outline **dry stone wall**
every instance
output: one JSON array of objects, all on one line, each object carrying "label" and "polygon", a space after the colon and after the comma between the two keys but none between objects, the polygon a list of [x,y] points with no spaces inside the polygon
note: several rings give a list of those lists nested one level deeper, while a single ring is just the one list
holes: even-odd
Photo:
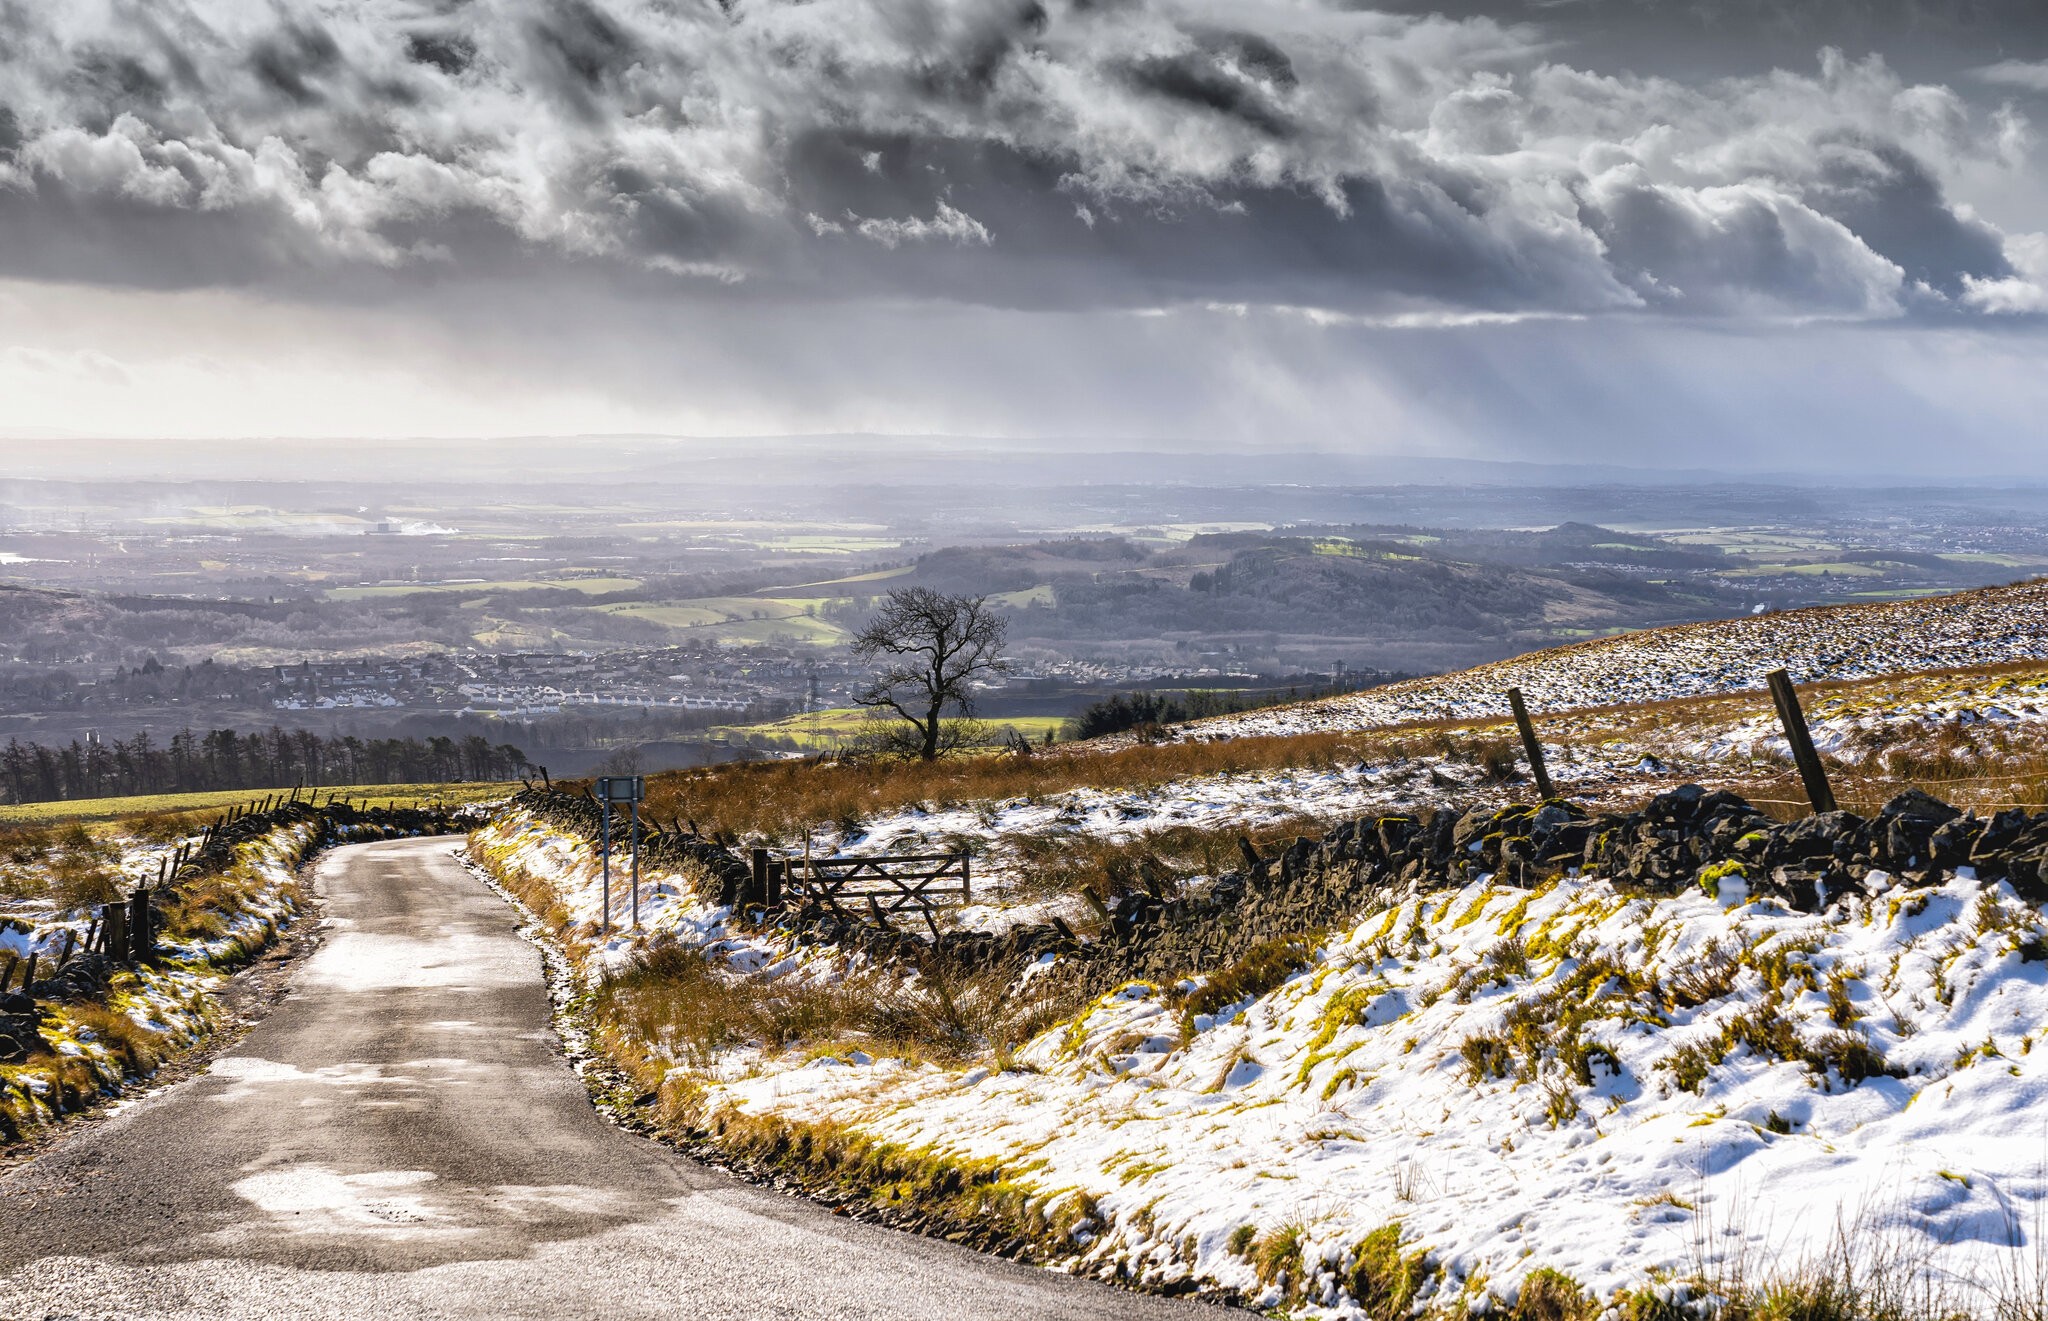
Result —
[{"label": "dry stone wall", "polygon": [[[2048,902],[2048,814],[2015,810],[1980,819],[1915,790],[1897,796],[1873,819],[1841,811],[1777,823],[1736,794],[1687,785],[1655,797],[1637,813],[1592,815],[1566,800],[1460,813],[1445,809],[1359,818],[1318,839],[1301,838],[1281,854],[1222,876],[1199,892],[1133,893],[1118,900],[1100,937],[1084,942],[1059,922],[1018,926],[1001,933],[945,932],[935,939],[909,931],[890,931],[815,908],[753,917],[787,927],[799,941],[855,948],[875,957],[963,971],[1020,965],[1048,953],[1062,954],[1060,975],[1091,995],[1133,980],[1164,981],[1219,970],[1271,942],[1344,927],[1364,915],[1429,891],[1457,888],[1489,874],[1501,884],[1528,888],[1572,869],[1607,876],[1626,890],[1667,895],[1687,886],[1743,885],[1750,896],[1774,898],[1800,911],[1816,911],[1867,886],[1874,872],[1907,887],[1937,884],[1956,868],[1968,866],[1984,879],[2008,881],[2028,902]],[[731,903],[748,875],[748,863],[715,841],[665,831],[648,837],[651,857],[699,864],[721,902]],[[564,793],[521,795],[521,806],[595,838],[600,809]]]}]

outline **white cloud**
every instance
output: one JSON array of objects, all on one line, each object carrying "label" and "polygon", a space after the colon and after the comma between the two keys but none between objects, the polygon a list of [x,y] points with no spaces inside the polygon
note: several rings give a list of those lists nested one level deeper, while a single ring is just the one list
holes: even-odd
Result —
[{"label": "white cloud", "polygon": [[2016,274],[2006,278],[1993,280],[1968,280],[1965,302],[1986,313],[2008,315],[2048,315],[2048,232],[2008,236],[2005,249]]},{"label": "white cloud", "polygon": [[1975,69],[1976,76],[1987,83],[2032,92],[2048,94],[2048,61],[2027,61],[2008,59]]},{"label": "white cloud", "polygon": [[964,245],[971,244],[986,246],[994,241],[986,226],[940,199],[933,220],[914,217],[899,219],[860,218],[849,213],[848,218],[859,233],[892,250],[901,243],[942,240]]}]

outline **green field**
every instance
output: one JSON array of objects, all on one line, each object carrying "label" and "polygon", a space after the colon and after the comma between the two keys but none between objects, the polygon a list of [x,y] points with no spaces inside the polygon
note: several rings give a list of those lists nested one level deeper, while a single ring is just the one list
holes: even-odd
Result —
[{"label": "green field", "polygon": [[1055,589],[1050,584],[1043,584],[1017,591],[996,594],[990,597],[991,601],[1007,607],[1019,609],[1036,606],[1053,607],[1056,603]]},{"label": "green field", "polygon": [[1833,541],[1769,528],[1653,528],[1623,524],[1612,530],[1659,535],[1677,545],[1714,546],[1736,555],[1779,557],[1839,551],[1844,548]]},{"label": "green field", "polygon": [[343,601],[397,597],[426,593],[460,593],[483,597],[504,593],[569,589],[588,595],[599,595],[635,590],[643,585],[639,579],[599,576],[552,579],[526,579],[408,584],[385,584],[331,588],[325,593],[329,600]]},{"label": "green field", "polygon": [[[717,728],[716,734],[737,738],[770,737],[783,739],[802,749],[824,751],[839,747],[870,728],[869,714],[861,708],[834,708],[813,713],[788,717],[777,721]],[[1063,717],[1024,716],[1020,717],[991,717],[982,721],[998,739],[1003,729],[1011,729],[1034,742],[1042,740],[1049,731],[1056,737],[1068,721]]]},{"label": "green field", "polygon": [[845,555],[877,552],[899,549],[902,543],[899,538],[834,535],[816,535],[799,534],[763,538],[757,543],[761,549],[806,554],[838,554]]},{"label": "green field", "polygon": [[[212,791],[0,806],[0,824],[100,822],[148,814],[176,812],[210,813],[250,805],[279,790]],[[507,796],[520,787],[511,783],[442,783],[337,787],[332,791],[362,806],[408,805],[423,802],[461,803],[487,801]],[[318,791],[324,804],[330,791],[324,787]]]},{"label": "green field", "polygon": [[812,583],[798,584],[790,588],[770,589],[766,594],[773,595],[779,592],[807,590],[813,588],[839,586],[851,584],[867,584],[909,575],[915,570],[913,565],[905,565],[897,567],[881,569],[859,574]]},{"label": "green field", "polygon": [[2038,569],[2043,562],[2037,558],[2006,554],[1986,553],[1946,553],[1939,556],[1943,561],[1967,565],[1987,565],[2006,568],[2023,569]]},{"label": "green field", "polygon": [[1838,577],[1885,577],[1885,570],[1868,563],[1850,562],[1828,562],[1793,564],[1763,564],[1727,572],[1724,576],[1731,578],[1749,578],[1787,575],[1818,576],[1824,573]]},{"label": "green field", "polygon": [[710,638],[729,645],[772,643],[828,646],[845,640],[846,630],[827,620],[808,613],[835,603],[835,597],[714,597],[651,603],[623,603],[600,607],[603,613],[644,620],[699,639]]},{"label": "green field", "polygon": [[1319,540],[1314,544],[1313,553],[1317,555],[1388,561],[1419,561],[1420,556],[1388,551],[1374,547],[1361,546],[1345,538]]}]

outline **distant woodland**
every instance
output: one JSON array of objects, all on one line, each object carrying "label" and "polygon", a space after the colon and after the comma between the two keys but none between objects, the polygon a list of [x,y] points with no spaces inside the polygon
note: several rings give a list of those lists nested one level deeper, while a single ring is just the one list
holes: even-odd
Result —
[{"label": "distant woodland", "polygon": [[494,745],[484,738],[325,738],[310,732],[274,728],[247,734],[224,728],[197,735],[188,729],[160,742],[141,732],[126,740],[77,741],[54,747],[11,740],[0,750],[0,800],[23,803],[234,789],[284,788],[299,785],[352,785],[507,780],[532,772],[531,764],[517,746]]}]

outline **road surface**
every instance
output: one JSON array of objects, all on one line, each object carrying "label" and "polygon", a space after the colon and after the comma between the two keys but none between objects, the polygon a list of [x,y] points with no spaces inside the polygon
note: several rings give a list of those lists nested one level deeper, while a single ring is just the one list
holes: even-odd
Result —
[{"label": "road surface", "polygon": [[453,839],[388,842],[339,850],[321,862],[318,879],[330,924],[326,941],[297,972],[290,996],[206,1072],[85,1128],[0,1180],[0,1317],[241,1317],[849,1318],[1217,1318],[1218,1309],[1131,1294],[836,1217],[811,1204],[744,1184],[613,1127],[596,1113],[554,1043],[539,953],[517,934],[515,914],[452,857]]}]

